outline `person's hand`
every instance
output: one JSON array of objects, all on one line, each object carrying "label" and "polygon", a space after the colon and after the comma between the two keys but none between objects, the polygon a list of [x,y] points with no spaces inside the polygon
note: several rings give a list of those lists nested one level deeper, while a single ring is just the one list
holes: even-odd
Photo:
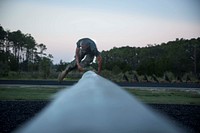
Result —
[{"label": "person's hand", "polygon": [[99,71],[96,73],[99,75],[101,75],[101,72]]},{"label": "person's hand", "polygon": [[79,64],[78,66],[78,70],[81,72],[85,71],[84,70]]}]

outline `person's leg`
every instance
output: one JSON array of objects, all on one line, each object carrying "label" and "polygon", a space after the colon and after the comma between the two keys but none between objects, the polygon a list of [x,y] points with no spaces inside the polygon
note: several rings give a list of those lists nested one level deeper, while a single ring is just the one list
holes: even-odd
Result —
[{"label": "person's leg", "polygon": [[[68,73],[73,70],[77,68],[76,59],[75,59],[71,62],[69,63],[71,64],[68,64],[64,71],[61,72],[58,77],[58,81],[61,82]],[[80,61],[84,58],[85,54],[85,52],[84,52],[81,50],[80,49],[79,56],[79,61]]]},{"label": "person's leg", "polygon": [[93,61],[94,57],[95,56],[89,54],[87,55],[86,55],[85,59],[83,61],[82,60],[80,64],[83,68],[89,66],[92,61]]}]

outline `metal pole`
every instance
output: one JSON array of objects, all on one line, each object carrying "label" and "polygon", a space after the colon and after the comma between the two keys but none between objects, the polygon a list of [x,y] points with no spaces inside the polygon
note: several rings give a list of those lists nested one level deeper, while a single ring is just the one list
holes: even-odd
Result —
[{"label": "metal pole", "polygon": [[170,121],[151,109],[140,102],[134,97],[122,89],[117,85],[110,81],[98,75],[91,71],[84,74],[77,84],[76,84],[69,89],[66,89],[58,93],[53,101],[40,113],[33,120],[17,131],[17,133],[174,133],[183,132],[175,126]]}]

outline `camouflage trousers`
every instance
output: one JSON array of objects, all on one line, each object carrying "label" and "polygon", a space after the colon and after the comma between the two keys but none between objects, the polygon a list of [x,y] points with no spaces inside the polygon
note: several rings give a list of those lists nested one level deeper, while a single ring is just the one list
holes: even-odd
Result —
[{"label": "camouflage trousers", "polygon": [[[94,57],[94,55],[90,54],[88,54],[84,51],[80,49],[79,54],[79,62],[82,68],[83,66],[83,68],[89,66],[92,61],[93,61]],[[68,72],[73,70],[77,68],[77,66],[76,59],[75,59],[71,62],[69,63],[71,64],[68,64],[65,70]]]}]

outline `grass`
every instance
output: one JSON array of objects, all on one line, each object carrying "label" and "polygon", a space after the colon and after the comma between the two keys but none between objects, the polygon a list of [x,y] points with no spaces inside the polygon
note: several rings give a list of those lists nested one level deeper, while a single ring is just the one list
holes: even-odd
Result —
[{"label": "grass", "polygon": [[178,89],[124,89],[126,90],[130,93],[134,95],[137,98],[143,102],[147,103],[151,103],[168,104],[189,104],[200,105],[200,92],[198,91],[193,91],[185,89],[181,90],[182,89],[176,90]]},{"label": "grass", "polygon": [[53,94],[54,94],[58,91],[62,89],[64,87],[39,87],[27,86],[23,87],[19,86],[10,86],[8,87],[4,86],[0,86],[0,100],[49,100]]},{"label": "grass", "polygon": [[[185,89],[184,90],[168,89],[128,89],[126,88],[125,90],[132,94],[136,97],[143,102],[148,103],[170,104],[185,104],[200,105],[200,95],[199,91],[189,91]],[[50,100],[51,96],[53,95],[60,90],[64,88],[65,87],[49,86],[4,86],[0,86],[0,100]]]}]

